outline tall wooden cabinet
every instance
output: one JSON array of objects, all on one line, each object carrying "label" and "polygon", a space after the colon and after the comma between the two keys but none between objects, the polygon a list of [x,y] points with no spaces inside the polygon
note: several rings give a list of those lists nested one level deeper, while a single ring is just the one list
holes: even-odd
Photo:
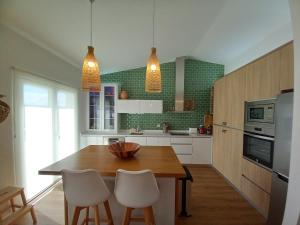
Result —
[{"label": "tall wooden cabinet", "polygon": [[277,96],[281,91],[293,88],[293,43],[291,42],[275,50],[239,69],[227,75],[215,82],[214,89],[214,127],[213,150],[213,166],[222,174],[237,188],[241,190],[244,194],[261,213],[267,217],[270,194],[271,176],[271,172],[243,158],[242,154],[243,148],[244,107],[245,101],[249,101],[273,98]]},{"label": "tall wooden cabinet", "polygon": [[238,188],[240,188],[240,181],[242,172],[241,161],[242,155],[243,137],[243,133],[241,130],[233,129],[221,126],[215,125],[214,128],[213,151],[213,164],[216,169],[220,172],[234,185]]},{"label": "tall wooden cabinet", "polygon": [[280,90],[282,90],[293,89],[294,85],[294,58],[293,43],[289,43],[281,48],[280,49]]},{"label": "tall wooden cabinet", "polygon": [[271,53],[270,53],[263,57],[251,63],[246,66],[246,101],[272,98],[276,96],[280,93],[280,79],[279,81],[280,73],[280,50],[277,50]]}]

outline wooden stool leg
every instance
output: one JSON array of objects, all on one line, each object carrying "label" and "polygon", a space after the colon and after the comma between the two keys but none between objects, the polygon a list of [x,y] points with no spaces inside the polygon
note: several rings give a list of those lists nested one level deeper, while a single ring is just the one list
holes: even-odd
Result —
[{"label": "wooden stool leg", "polygon": [[13,212],[15,212],[15,208],[14,199],[12,199],[14,198],[10,199],[10,203],[12,211]]},{"label": "wooden stool leg", "polygon": [[73,218],[72,225],[77,225],[78,224],[78,220],[80,215],[81,208],[80,207],[76,207],[75,209]]},{"label": "wooden stool leg", "polygon": [[108,225],[114,225],[112,216],[109,203],[108,200],[104,202],[104,206],[106,211],[108,221]]},{"label": "wooden stool leg", "polygon": [[155,221],[152,207],[151,206],[143,209],[145,218],[145,221],[146,225],[155,225]]},{"label": "wooden stool leg", "polygon": [[89,223],[89,207],[87,207],[86,210],[86,218],[85,219],[86,223],[84,224],[88,225]]},{"label": "wooden stool leg", "polygon": [[123,225],[129,225],[131,217],[131,214],[133,209],[131,208],[126,207],[123,221]]},{"label": "wooden stool leg", "polygon": [[65,221],[65,225],[69,225],[69,221],[68,208],[68,203],[65,196],[64,197],[64,211]]},{"label": "wooden stool leg", "polygon": [[99,208],[97,204],[96,206],[92,207],[94,208],[95,216],[95,225],[100,225],[100,221]]}]

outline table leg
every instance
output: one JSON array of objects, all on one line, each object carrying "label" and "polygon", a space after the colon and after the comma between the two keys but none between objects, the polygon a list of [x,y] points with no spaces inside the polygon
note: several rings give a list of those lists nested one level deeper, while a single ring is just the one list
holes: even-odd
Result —
[{"label": "table leg", "polygon": [[64,194],[64,211],[65,221],[65,225],[68,225],[69,224],[68,220],[69,222],[68,209],[68,203]]}]

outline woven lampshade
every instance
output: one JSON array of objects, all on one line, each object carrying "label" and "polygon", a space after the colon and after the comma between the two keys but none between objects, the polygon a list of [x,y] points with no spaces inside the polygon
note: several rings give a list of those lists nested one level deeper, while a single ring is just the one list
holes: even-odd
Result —
[{"label": "woven lampshade", "polygon": [[147,66],[146,72],[145,89],[146,92],[155,93],[160,93],[161,91],[161,77],[160,64],[156,54],[156,48],[152,47],[154,48],[151,48],[151,54],[148,61]]},{"label": "woven lampshade", "polygon": [[101,91],[101,87],[100,72],[98,63],[94,55],[94,49],[92,46],[88,46],[88,52],[84,59],[83,63],[82,70],[81,87],[83,91],[96,92],[97,92]]},{"label": "woven lampshade", "polygon": [[[7,117],[10,111],[10,109],[9,105],[4,102],[0,100],[0,123],[2,123]],[[5,97],[2,95],[0,95],[0,98]]]}]

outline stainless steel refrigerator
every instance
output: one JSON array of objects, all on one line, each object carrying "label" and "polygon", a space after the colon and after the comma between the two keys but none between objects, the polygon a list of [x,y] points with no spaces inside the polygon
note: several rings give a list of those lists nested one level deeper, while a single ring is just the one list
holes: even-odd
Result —
[{"label": "stainless steel refrigerator", "polygon": [[268,220],[268,225],[281,225],[283,219],[285,207],[287,192],[289,176],[290,159],[291,143],[292,130],[293,98],[293,92],[285,93],[278,96],[275,109],[276,113],[275,134],[275,141],[273,163],[272,185],[271,194],[269,213]]}]

